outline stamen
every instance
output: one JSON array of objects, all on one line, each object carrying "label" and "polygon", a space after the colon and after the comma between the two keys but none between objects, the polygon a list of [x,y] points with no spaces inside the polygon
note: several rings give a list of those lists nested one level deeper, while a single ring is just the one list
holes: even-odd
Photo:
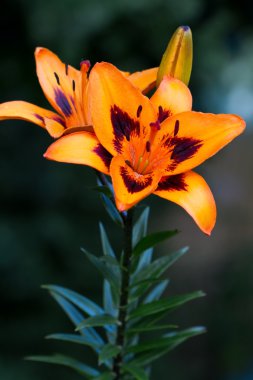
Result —
[{"label": "stamen", "polygon": [[150,141],[147,141],[146,144],[146,151],[149,152],[150,152],[151,148],[151,146]]},{"label": "stamen", "polygon": [[179,131],[179,120],[176,120],[174,128],[174,137],[177,136],[177,135]]},{"label": "stamen", "polygon": [[139,118],[141,114],[142,110],[142,105],[139,105],[138,109],[137,110],[137,118]]},{"label": "stamen", "polygon": [[145,174],[145,170],[146,170],[149,164],[149,160],[146,160],[144,166],[142,170],[142,174]]},{"label": "stamen", "polygon": [[130,168],[131,166],[131,164],[129,160],[125,160],[125,162]]},{"label": "stamen", "polygon": [[76,81],[72,80],[72,87],[74,93],[75,91],[75,82]]},{"label": "stamen", "polygon": [[161,128],[160,123],[158,120],[156,122],[152,122],[150,123],[150,127],[153,127],[157,129],[158,130],[162,129]]},{"label": "stamen", "polygon": [[58,75],[55,71],[54,74],[54,75],[56,79],[58,85],[60,85],[60,80]]},{"label": "stamen", "polygon": [[68,75],[68,64],[65,64],[65,71],[67,77]]},{"label": "stamen", "polygon": [[80,63],[80,67],[84,66],[82,65],[86,66],[86,71],[88,71],[91,65],[90,61],[88,60],[82,60]]}]

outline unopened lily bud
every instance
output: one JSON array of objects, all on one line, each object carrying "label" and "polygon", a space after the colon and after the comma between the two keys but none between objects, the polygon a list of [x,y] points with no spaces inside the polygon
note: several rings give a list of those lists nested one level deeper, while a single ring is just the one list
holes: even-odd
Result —
[{"label": "unopened lily bud", "polygon": [[188,85],[190,78],[192,66],[193,52],[192,34],[190,27],[186,26],[179,26],[173,35],[166,49],[161,61],[158,72],[157,77],[157,87],[159,85],[165,75],[169,75],[180,80]]}]

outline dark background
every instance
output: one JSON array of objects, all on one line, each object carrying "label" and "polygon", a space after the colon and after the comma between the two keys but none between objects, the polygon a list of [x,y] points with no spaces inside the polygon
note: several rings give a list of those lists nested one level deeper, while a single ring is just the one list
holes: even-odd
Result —
[{"label": "dark background", "polygon": [[[209,296],[185,306],[176,314],[171,315],[170,322],[180,323],[182,327],[199,324],[207,326],[208,333],[186,343],[155,365],[152,378],[163,380],[253,380],[253,254],[252,250],[253,204],[253,181],[252,177],[253,145],[252,127],[253,115],[253,25],[252,10],[248,1],[160,0],[125,0],[117,2],[112,0],[3,0],[1,4],[0,23],[1,52],[0,69],[0,101],[15,100],[26,100],[44,107],[48,106],[37,81],[33,53],[36,46],[44,46],[58,54],[62,60],[78,68],[81,59],[90,59],[92,63],[102,60],[111,61],[123,70],[135,71],[158,65],[170,36],[179,25],[189,25],[193,31],[194,43],[194,63],[190,86],[194,100],[194,109],[206,112],[237,113],[247,119],[248,127],[247,132],[199,169],[213,190],[218,206],[218,221],[211,237],[204,236],[184,211],[175,205],[151,196],[146,202],[151,205],[150,231],[177,228],[182,231],[179,236],[158,248],[157,255],[189,244],[191,251],[166,274],[171,278],[169,294],[203,289]],[[40,289],[40,284],[55,283],[72,288],[100,302],[101,279],[79,251],[81,244],[96,253],[100,252],[98,237],[98,219],[108,224],[108,232],[119,251],[120,235],[107,218],[98,196],[92,189],[95,184],[95,176],[90,168],[46,161],[42,155],[52,140],[41,128],[19,121],[6,121],[1,123],[0,134],[0,316],[0,380],[51,380],[57,377],[63,380],[77,380],[81,377],[67,369],[22,361],[25,355],[58,352],[68,353],[86,361],[94,361],[89,349],[42,339],[51,332],[71,332],[72,327],[65,316],[45,291]]]}]

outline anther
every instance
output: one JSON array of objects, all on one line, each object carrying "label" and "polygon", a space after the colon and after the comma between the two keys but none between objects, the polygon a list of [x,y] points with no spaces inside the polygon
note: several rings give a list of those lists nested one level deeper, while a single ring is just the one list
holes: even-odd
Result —
[{"label": "anther", "polygon": [[139,105],[138,109],[137,110],[137,118],[139,118],[141,114],[142,110],[142,105]]},{"label": "anther", "polygon": [[150,152],[151,148],[151,146],[150,141],[147,141],[146,144],[146,151],[149,152]]},{"label": "anther", "polygon": [[152,122],[150,123],[150,127],[153,127],[157,129],[158,130],[162,129],[161,128],[160,123],[158,120],[156,122]]},{"label": "anther", "polygon": [[76,81],[72,80],[72,87],[74,93],[75,91],[75,82]]},{"label": "anther", "polygon": [[80,67],[85,66],[86,66],[86,71],[88,71],[91,65],[90,61],[88,60],[82,60],[80,63]]},{"label": "anther", "polygon": [[176,120],[174,128],[174,137],[177,136],[177,135],[179,131],[179,120]]},{"label": "anther", "polygon": [[58,75],[55,71],[54,74],[54,75],[56,79],[58,85],[60,85],[60,80]]},{"label": "anther", "polygon": [[129,160],[125,160],[125,162],[130,168],[131,166],[131,164]]},{"label": "anther", "polygon": [[68,64],[65,64],[65,73],[67,77],[68,75]]}]

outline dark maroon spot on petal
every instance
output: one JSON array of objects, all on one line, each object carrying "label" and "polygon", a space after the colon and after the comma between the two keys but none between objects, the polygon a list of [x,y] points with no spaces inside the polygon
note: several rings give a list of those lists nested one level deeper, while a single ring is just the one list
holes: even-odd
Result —
[{"label": "dark maroon spot on petal", "polygon": [[185,181],[185,175],[183,174],[178,174],[180,175],[168,176],[162,177],[160,181],[156,190],[160,191],[164,190],[169,191],[187,191],[188,186]]},{"label": "dark maroon spot on petal", "polygon": [[93,152],[97,154],[102,160],[106,167],[109,169],[110,164],[111,162],[112,156],[99,142],[98,145],[94,148]]},{"label": "dark maroon spot on petal", "polygon": [[65,128],[66,128],[66,124],[64,120],[58,116],[54,116],[53,119],[54,120],[60,124]]},{"label": "dark maroon spot on petal", "polygon": [[168,110],[163,109],[162,105],[161,107],[160,105],[158,108],[158,121],[161,123],[168,117],[171,115],[171,112]]},{"label": "dark maroon spot on petal", "polygon": [[115,105],[111,107],[111,120],[113,128],[114,135],[115,137],[114,142],[114,146],[117,152],[121,154],[122,144],[122,143],[125,137],[128,141],[130,141],[130,137],[135,134],[135,135],[139,136],[140,132],[140,125],[139,121],[137,121],[131,118],[128,113],[121,110],[118,106]]},{"label": "dark maroon spot on petal", "polygon": [[70,104],[65,94],[59,89],[55,89],[55,100],[57,104],[60,108],[65,116],[68,117],[72,115],[72,109]]},{"label": "dark maroon spot on petal", "polygon": [[179,120],[176,120],[174,128],[174,137],[177,136],[177,135],[179,131]]},{"label": "dark maroon spot on petal", "polygon": [[200,148],[203,145],[201,140],[196,139],[192,138],[184,137],[178,138],[180,137],[175,137],[171,139],[171,145],[174,146],[173,149],[172,153],[171,158],[174,162],[178,164],[184,161],[193,157]]},{"label": "dark maroon spot on petal", "polygon": [[160,130],[161,129],[160,122],[157,120],[156,122],[152,122],[150,123],[150,127],[157,129],[155,130]]},{"label": "dark maroon spot on petal", "polygon": [[72,80],[72,87],[74,93],[75,91],[75,82],[76,81]]},{"label": "dark maroon spot on petal", "polygon": [[54,74],[57,84],[60,85],[60,80],[58,75],[55,71]]},{"label": "dark maroon spot on petal", "polygon": [[142,105],[139,105],[138,109],[137,110],[137,118],[139,118],[141,114],[142,110]]},{"label": "dark maroon spot on petal", "polygon": [[151,146],[150,141],[147,141],[146,144],[146,151],[149,152],[150,152],[151,148]]},{"label": "dark maroon spot on petal", "polygon": [[44,124],[45,124],[44,118],[40,115],[36,113],[33,115]]},{"label": "dark maroon spot on petal", "polygon": [[152,177],[150,176],[140,176],[138,179],[133,177],[134,176],[130,175],[125,167],[120,167],[120,174],[129,193],[133,194],[141,191],[152,184]]},{"label": "dark maroon spot on petal", "polygon": [[68,64],[65,64],[65,73],[67,77],[68,75]]}]

